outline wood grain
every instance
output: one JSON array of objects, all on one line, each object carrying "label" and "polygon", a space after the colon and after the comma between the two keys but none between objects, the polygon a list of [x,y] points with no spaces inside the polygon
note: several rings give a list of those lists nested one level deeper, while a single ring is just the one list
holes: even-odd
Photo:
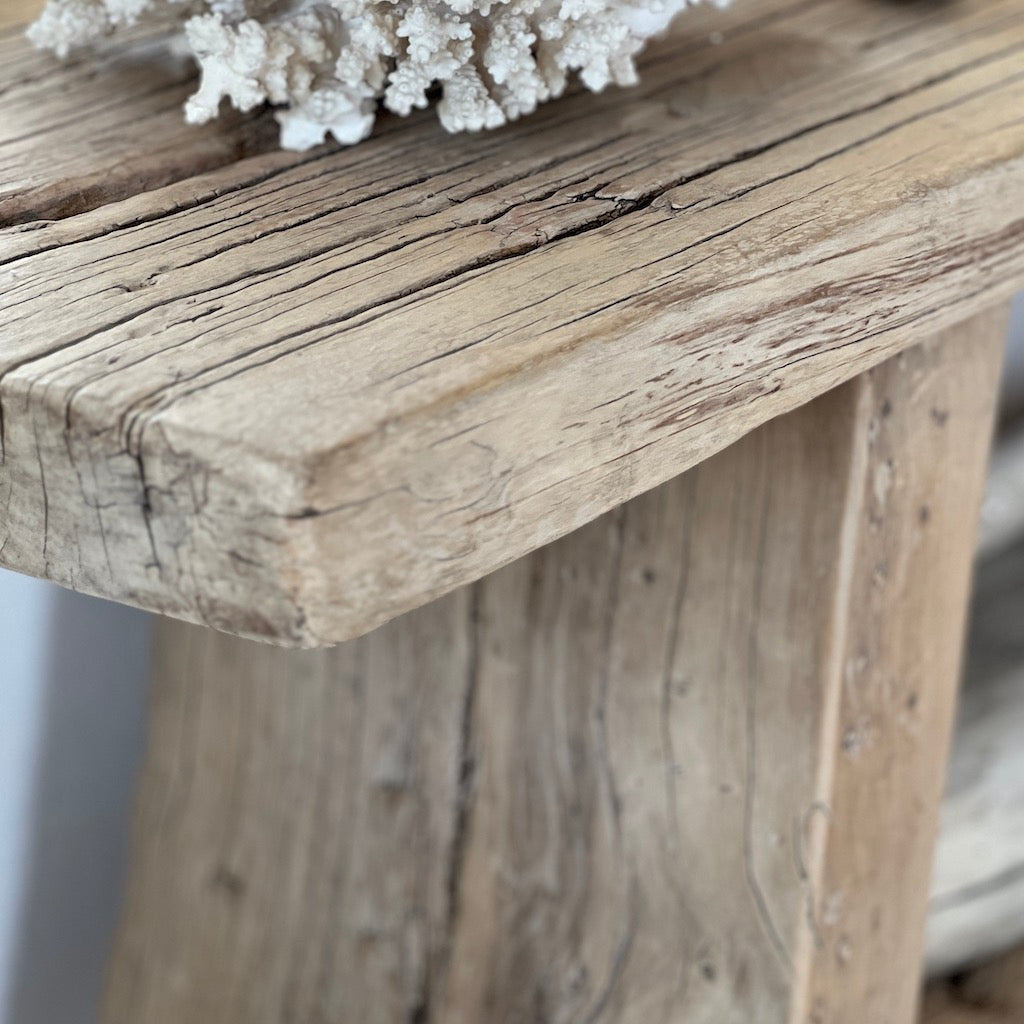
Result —
[{"label": "wood grain", "polygon": [[[0,257],[0,406],[3,423],[0,562],[18,570],[241,634],[306,645],[341,640],[498,568],[701,461],[768,419],[802,404],[934,331],[1008,295],[1024,281],[1024,11],[1017,0],[967,0],[949,5],[843,0],[740,2],[730,14],[702,10],[651,52],[640,89],[572,97],[492,136],[445,138],[428,117],[385,124],[379,137],[351,151],[251,158],[153,190],[143,174],[141,193],[62,220],[51,194],[44,220],[20,225],[45,182],[9,199]],[[59,83],[77,75],[16,49],[15,77],[28,90],[13,128],[118,115],[141,155],[157,142],[130,102],[83,108]],[[51,170],[57,184],[80,153],[73,143]]]},{"label": "wood grain", "polygon": [[0,30],[6,30],[23,26],[29,23],[36,17],[43,7],[43,0],[5,0],[0,7]]},{"label": "wood grain", "polygon": [[[134,831],[132,876],[109,979],[104,1024],[214,1020],[222,1024],[279,1024],[283,1021],[444,1024],[792,1024],[911,1021],[923,919],[928,865],[920,863],[937,803],[976,517],[993,410],[1000,339],[987,320],[987,337],[940,339],[747,436],[707,463],[477,583],[330,652],[281,652],[171,621],[161,624],[149,754]],[[871,952],[861,948],[856,921],[878,894],[851,886],[890,877],[899,864],[922,874],[918,883],[883,890],[900,908],[877,919]],[[834,843],[847,835],[849,792],[856,779],[871,802],[851,850],[871,849],[874,875],[853,878]],[[848,771],[850,696],[859,710],[894,722],[863,738],[862,766],[888,752],[899,772]],[[845,963],[832,980],[826,1017],[814,995],[838,950]],[[876,990],[864,987],[863,962],[894,1003],[880,1010]],[[877,695],[863,688],[872,672],[892,685]]]},{"label": "wood grain", "polygon": [[[821,680],[833,655],[833,604],[807,585],[803,565],[814,564],[825,596],[840,578],[858,396],[849,391],[768,426],[698,469],[499,572],[349,644],[320,653],[277,651],[167,620],[160,625],[149,757],[134,834],[133,872],[108,990],[105,1024],[215,1020],[223,1024],[279,1024],[282,1020],[467,1024],[548,1021],[781,1021],[789,998],[787,974],[804,916],[805,883],[795,870],[794,826],[815,803],[816,765],[829,699]],[[798,666],[787,655],[797,647],[806,656]]]},{"label": "wood grain", "polygon": [[[43,3],[17,2],[9,10],[0,3],[0,90],[4,111],[0,123],[0,225],[7,227],[0,249],[0,260],[23,250],[18,242],[28,242],[50,223],[219,167],[229,166],[250,155],[276,149],[276,124],[266,111],[244,116],[228,112],[219,123],[198,128],[184,124],[183,104],[196,85],[193,61],[170,55],[165,28],[138,27],[105,41],[62,64],[54,57],[35,51],[24,37],[24,29]],[[289,157],[267,156],[268,163],[289,163]]]},{"label": "wood grain", "polygon": [[902,1024],[915,1018],[925,941],[924,929],[938,817],[959,677],[963,631],[1008,312],[1001,308],[949,333],[940,345],[906,354],[867,378],[878,416],[871,424],[871,466],[866,479],[861,530],[849,595],[851,614],[841,665],[840,743],[830,786],[828,836],[820,885],[816,940],[820,951],[811,964],[806,1009],[798,1019],[809,1024]]}]

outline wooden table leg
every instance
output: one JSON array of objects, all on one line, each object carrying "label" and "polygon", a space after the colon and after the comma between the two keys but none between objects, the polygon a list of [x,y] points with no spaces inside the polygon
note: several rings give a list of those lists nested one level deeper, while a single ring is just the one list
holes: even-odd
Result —
[{"label": "wooden table leg", "polygon": [[993,313],[935,339],[765,427],[702,466],[478,583],[343,647],[313,654],[278,651],[166,621],[160,626],[149,754],[138,805],[126,906],[108,977],[104,1024],[429,1024],[554,1024],[560,1022],[655,1024],[911,1024],[915,1009],[926,895],[1005,318]]},{"label": "wooden table leg", "polygon": [[810,962],[806,1004],[798,1003],[794,1020],[823,1024],[903,1024],[916,1017],[931,867],[960,670],[964,625],[995,398],[1008,326],[1008,311],[1000,308],[946,333],[937,342],[895,360],[866,378],[870,443],[840,680],[840,738],[829,787],[830,819],[819,892],[818,953]]}]

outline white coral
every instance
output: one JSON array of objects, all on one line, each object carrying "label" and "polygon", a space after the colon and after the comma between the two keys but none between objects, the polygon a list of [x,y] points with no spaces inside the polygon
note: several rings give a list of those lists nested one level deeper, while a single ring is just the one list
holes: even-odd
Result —
[{"label": "white coral", "polygon": [[35,43],[62,55],[120,26],[131,24],[144,15],[183,25],[189,46],[201,67],[201,85],[185,107],[188,120],[197,124],[215,117],[224,98],[243,111],[267,101],[277,105],[283,147],[301,150],[322,142],[328,133],[344,144],[356,143],[371,133],[378,102],[400,115],[427,106],[435,90],[439,93],[438,116],[450,132],[497,127],[534,110],[539,103],[562,94],[574,74],[592,91],[636,82],[635,58],[647,38],[664,30],[679,11],[697,0],[51,0],[29,34]]}]

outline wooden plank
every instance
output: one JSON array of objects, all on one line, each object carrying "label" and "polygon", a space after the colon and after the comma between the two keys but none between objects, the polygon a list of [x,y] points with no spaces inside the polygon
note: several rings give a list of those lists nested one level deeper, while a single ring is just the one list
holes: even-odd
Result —
[{"label": "wooden plank", "polygon": [[[23,36],[26,25],[42,6],[41,2],[5,0],[0,15],[0,94],[4,105],[0,123],[0,226],[8,227],[0,260],[19,251],[31,251],[52,222],[261,153],[273,154],[277,144],[277,125],[266,110],[246,116],[230,112],[216,125],[197,127],[184,124],[183,104],[196,85],[194,62],[169,52],[166,28],[144,27],[127,31],[62,64],[53,56],[35,51]],[[266,156],[271,166],[301,162],[297,154]]]},{"label": "wooden plank", "polygon": [[[284,1019],[381,1022],[590,1021],[594,1024],[778,1024],[824,1020],[910,1024],[924,911],[916,886],[852,890],[887,879],[901,862],[916,870],[934,819],[986,448],[993,410],[999,347],[989,321],[986,339],[956,336],[916,351],[759,430],[698,468],[501,571],[351,643],[323,652],[284,652],[165,620],[160,630],[149,756],[134,830],[132,875],[108,984],[104,1024],[214,1020],[222,1024],[277,1024]],[[865,766],[886,752],[900,767],[881,788],[872,774],[847,772],[849,696],[865,696],[861,649],[891,688],[870,707],[883,723],[856,755]],[[847,797],[855,776],[872,802],[852,850],[871,848],[875,873],[837,878],[836,836],[847,842]],[[867,951],[855,930],[858,913],[884,896],[899,907],[882,915]],[[816,1019],[808,995],[838,954],[845,958],[829,989],[829,1016]],[[875,976],[870,989],[857,965],[871,961]],[[890,576],[880,584],[880,557],[889,557]]]},{"label": "wooden plank", "polygon": [[[212,199],[277,176],[282,170],[313,163],[312,180],[331,172],[327,198],[368,154],[366,147],[346,151],[331,143],[304,154],[275,152],[277,124],[268,110],[240,119],[230,114],[215,125],[197,128],[183,124],[183,103],[197,83],[187,61],[173,58],[165,31],[158,26],[125,31],[62,66],[53,56],[27,48],[20,25],[0,35],[0,93],[8,100],[0,127],[0,225],[17,226],[20,232],[4,238],[3,258],[26,254],[94,232],[104,232]],[[688,15],[686,36],[672,45],[672,54],[698,56],[697,69],[710,66],[708,35],[716,31],[738,42],[753,32],[793,14],[792,0],[758,0],[756,16],[742,6],[724,12],[701,10]],[[389,147],[375,155],[373,180],[395,188],[399,182],[390,180],[397,158],[423,160],[427,148],[452,142],[439,129],[433,112],[404,119],[383,116],[376,135],[390,137]],[[463,167],[475,166],[475,157],[494,156],[493,142],[503,149],[504,135],[484,134],[460,154]],[[123,207],[69,224],[64,219],[137,195],[134,216]],[[566,158],[566,148],[554,146],[558,134],[549,130],[543,138],[553,165]],[[439,173],[454,169],[442,154],[432,165]],[[69,116],[69,96],[79,109]],[[157,190],[168,183],[180,183],[180,188]],[[659,61],[669,58],[667,51],[652,56]],[[636,92],[618,92],[620,101]],[[83,188],[82,178],[95,187]],[[521,167],[524,178],[531,168]]]},{"label": "wooden plank", "polygon": [[959,674],[964,624],[1008,312],[1002,308],[946,334],[939,344],[899,358],[868,378],[876,416],[871,425],[871,456],[850,593],[850,625],[844,641],[838,751],[829,788],[828,834],[818,895],[815,940],[819,951],[810,966],[806,1002],[794,1020],[840,1024],[898,1024],[915,1019],[925,944],[925,923],[934,846]]},{"label": "wooden plank", "polygon": [[[110,975],[105,1024],[211,1019],[223,1024],[274,1024],[288,1019],[469,1024],[485,1020],[782,1021],[789,998],[788,960],[806,916],[793,827],[816,801],[817,765],[827,728],[835,605],[823,596],[842,584],[850,492],[860,481],[859,395],[849,389],[768,426],[692,472],[499,572],[337,650],[311,653],[276,651],[167,620],[160,624],[149,761],[142,787],[127,908]],[[818,587],[807,587],[804,565],[815,564]]]},{"label": "wooden plank", "polygon": [[731,17],[749,22],[716,47],[682,33],[653,51],[641,90],[570,98],[495,136],[446,138],[426,118],[395,125],[369,143],[262,176],[260,158],[1,240],[11,260],[0,271],[0,398],[4,428],[2,562],[10,567],[230,631],[305,645],[343,639],[490,571],[694,465],[755,427],[1015,289],[1024,279],[1024,74],[1024,12],[1016,0],[970,0],[948,7],[809,0],[762,18],[759,5],[740,3]]}]

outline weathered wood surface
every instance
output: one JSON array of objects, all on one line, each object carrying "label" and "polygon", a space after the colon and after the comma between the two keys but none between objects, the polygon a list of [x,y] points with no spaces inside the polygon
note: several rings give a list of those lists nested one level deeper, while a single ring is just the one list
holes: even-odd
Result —
[{"label": "weathered wood surface", "polygon": [[123,136],[118,165],[141,168],[137,194],[67,219],[45,181],[4,200],[9,227],[0,234],[1,561],[9,567],[231,631],[299,644],[340,640],[497,568],[695,464],[775,415],[798,406],[916,340],[1008,295],[1024,281],[1024,17],[1020,0],[967,0],[943,5],[862,0],[740,0],[729,13],[701,9],[649,55],[640,89],[572,97],[497,135],[446,138],[428,116],[386,123],[379,137],[350,151],[247,158],[211,172],[204,156],[192,176],[157,190],[147,168],[174,111],[154,111],[123,56],[87,87],[109,89],[107,102],[82,102],[82,63],[65,70],[6,38],[0,88],[16,92],[0,126],[0,148],[29,157],[15,137],[42,130],[31,163],[58,184],[78,176],[92,118]]},{"label": "weathered wood surface", "polygon": [[44,0],[5,0],[0,9],[0,30],[6,30],[23,26],[31,22],[42,8]]},{"label": "weathered wood surface", "polygon": [[871,460],[849,595],[850,617],[843,658],[838,753],[830,786],[827,845],[819,889],[820,910],[817,933],[822,953],[813,960],[805,1020],[814,1024],[900,1024],[914,1019],[925,944],[924,925],[940,804],[956,696],[978,518],[1008,317],[1005,309],[975,319],[937,345],[895,361],[867,380],[881,413],[871,425]]},{"label": "weathered wood surface", "polygon": [[951,973],[1024,941],[1024,674],[1024,534],[1016,545],[993,555],[979,567],[967,667],[944,804],[942,829],[937,849],[929,919],[928,967],[932,974]]},{"label": "weathered wood surface", "polygon": [[[690,472],[505,569],[349,644],[324,652],[281,652],[172,621],[161,624],[149,754],[134,831],[132,876],[109,979],[103,1023],[358,1021],[362,1024],[562,1022],[569,1024],[910,1024],[918,983],[928,869],[998,366],[998,323],[989,321],[917,350],[762,428]],[[852,783],[865,797],[852,833]]]},{"label": "weathered wood surface", "polygon": [[[34,0],[4,0],[0,5],[0,87],[3,105],[0,121],[0,224],[34,230],[38,225],[67,218],[147,189],[153,189],[276,147],[275,124],[265,117],[228,114],[223,124],[196,129],[183,123],[182,105],[196,83],[193,62],[169,55],[164,34],[139,28],[124,38],[104,42],[95,52],[83,53],[63,65],[34,51],[23,38],[24,28],[43,4]],[[22,251],[16,236],[3,239],[0,260]]]}]

